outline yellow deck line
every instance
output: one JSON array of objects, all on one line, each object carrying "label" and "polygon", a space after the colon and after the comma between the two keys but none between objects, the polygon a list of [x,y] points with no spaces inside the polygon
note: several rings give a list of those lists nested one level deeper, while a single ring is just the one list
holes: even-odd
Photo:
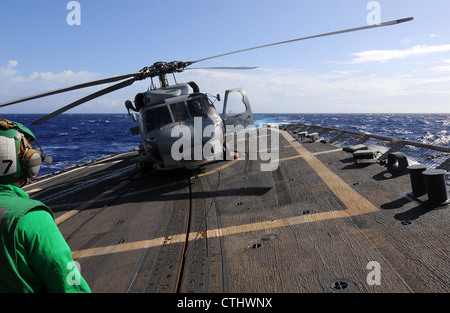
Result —
[{"label": "yellow deck line", "polygon": [[194,178],[206,176],[211,174],[216,173],[219,171],[224,169],[234,164],[239,160],[237,159],[235,159],[231,161],[227,161],[226,164],[223,165],[218,168],[215,169],[204,173],[199,174],[195,176],[192,176],[191,179],[196,179]]},{"label": "yellow deck line", "polygon": [[319,175],[323,181],[331,190],[343,203],[349,211],[353,212],[355,211],[361,214],[378,211],[378,208],[365,198],[354,190],[337,175],[333,172],[310,152],[285,131],[280,133],[290,142],[292,146],[314,170]]},{"label": "yellow deck line", "polygon": [[80,212],[84,210],[92,204],[96,202],[109,193],[114,192],[118,190],[130,182],[126,181],[125,181],[107,191],[103,193],[98,195],[94,198],[88,201],[75,209],[69,211],[56,218],[55,219],[55,223],[58,225],[62,223],[71,218]]},{"label": "yellow deck line", "polygon": [[[295,156],[288,157],[281,159],[275,160],[271,160],[271,162],[282,162],[291,160],[301,158],[304,156],[302,155],[297,155]],[[336,149],[332,150],[324,151],[312,153],[313,156],[318,155],[331,153],[338,152],[342,151],[342,149]],[[287,146],[284,148],[289,147],[293,147],[291,146]]]},{"label": "yellow deck line", "polygon": [[[343,210],[337,210],[337,211],[317,213],[316,214],[304,215],[268,221],[221,228],[209,230],[207,232],[207,238],[211,238],[234,235],[249,232],[272,229],[280,227],[293,226],[305,223],[315,222],[325,220],[332,218],[339,218],[346,217],[352,214]],[[171,236],[133,242],[88,249],[80,250],[72,252],[72,258],[77,259],[110,254],[137,250],[155,247],[168,244],[183,243],[186,237],[186,234],[180,234]],[[195,232],[189,233],[189,240],[193,241],[203,236]],[[353,215],[358,215],[355,211]]]}]

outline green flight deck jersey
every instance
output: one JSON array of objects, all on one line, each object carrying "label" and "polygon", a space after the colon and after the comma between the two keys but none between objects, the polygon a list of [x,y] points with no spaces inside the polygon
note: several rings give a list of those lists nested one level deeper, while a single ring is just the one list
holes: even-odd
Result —
[{"label": "green flight deck jersey", "polygon": [[28,195],[21,189],[13,185],[0,185],[0,292],[25,293],[42,292],[65,293],[74,293],[91,292],[89,286],[81,275],[78,268],[72,258],[70,249],[55,223],[52,211],[41,202],[29,199]]}]

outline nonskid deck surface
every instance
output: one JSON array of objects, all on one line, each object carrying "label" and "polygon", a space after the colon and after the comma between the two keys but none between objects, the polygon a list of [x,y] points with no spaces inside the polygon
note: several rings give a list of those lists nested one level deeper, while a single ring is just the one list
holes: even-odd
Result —
[{"label": "nonskid deck surface", "polygon": [[363,167],[354,164],[352,155],[328,144],[296,141],[286,131],[279,131],[279,167],[273,171],[261,171],[259,160],[236,160],[211,162],[198,169],[170,171],[147,174],[137,172],[135,166],[137,153],[133,152],[103,160],[28,186],[26,190],[36,199],[42,199],[54,210],[57,223],[73,252],[74,259],[80,263],[82,273],[94,292],[139,292],[162,293],[185,292],[228,292],[235,293],[290,292],[450,292],[449,247],[449,207],[432,206],[425,196],[416,200],[412,197],[409,175],[393,176],[382,166],[374,164]]}]

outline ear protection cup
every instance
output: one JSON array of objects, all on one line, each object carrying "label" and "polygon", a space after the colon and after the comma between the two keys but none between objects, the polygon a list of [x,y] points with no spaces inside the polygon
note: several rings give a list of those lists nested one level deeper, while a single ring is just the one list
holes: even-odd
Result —
[{"label": "ear protection cup", "polygon": [[29,179],[36,177],[40,170],[42,162],[44,162],[51,164],[51,158],[42,154],[36,149],[32,147],[31,142],[35,141],[39,145],[33,133],[25,125],[0,118],[0,184],[11,184],[20,182],[23,185],[27,183]]},{"label": "ear protection cup", "polygon": [[41,154],[35,149],[31,148],[30,148],[25,151],[25,152],[22,159],[20,160],[23,171],[30,177],[32,178],[36,177],[39,172],[42,162]]}]

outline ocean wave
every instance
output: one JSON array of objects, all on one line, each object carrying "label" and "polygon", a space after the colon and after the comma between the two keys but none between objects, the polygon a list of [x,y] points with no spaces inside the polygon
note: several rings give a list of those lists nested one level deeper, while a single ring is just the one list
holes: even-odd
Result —
[{"label": "ocean wave", "polygon": [[[106,154],[122,153],[138,147],[140,143],[140,137],[131,135],[129,128],[138,125],[126,114],[63,114],[52,119],[41,125],[35,126],[30,124],[44,115],[34,114],[6,114],[5,118],[19,122],[30,127],[37,138],[45,153],[53,157],[54,163],[51,167],[44,165],[41,173],[56,171],[72,165],[87,162],[101,157]],[[263,124],[305,123],[378,134],[408,140],[450,147],[450,114],[294,114],[261,114],[255,113],[254,117],[255,125],[260,128]]]},{"label": "ocean wave", "polygon": [[446,146],[450,146],[450,135],[448,131],[444,130],[442,130],[437,133],[433,133],[429,132],[421,138],[420,137],[420,142],[427,144],[433,145]]}]

